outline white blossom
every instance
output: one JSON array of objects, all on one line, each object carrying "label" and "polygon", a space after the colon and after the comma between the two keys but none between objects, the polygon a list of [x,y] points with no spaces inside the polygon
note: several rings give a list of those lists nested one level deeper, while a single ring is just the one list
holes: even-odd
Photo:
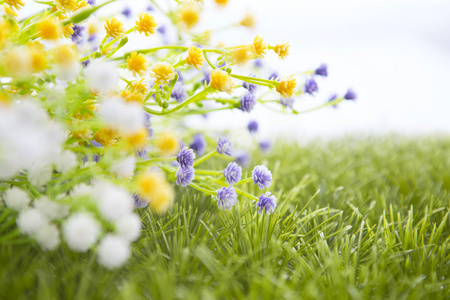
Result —
[{"label": "white blossom", "polygon": [[97,220],[89,213],[75,213],[69,217],[63,225],[63,231],[65,240],[69,248],[75,251],[83,252],[88,250],[97,240],[100,234],[101,226]]},{"label": "white blossom", "polygon": [[56,170],[62,173],[64,173],[75,167],[77,164],[77,156],[72,151],[66,150],[61,153],[61,154],[57,156],[56,160],[54,162]]},{"label": "white blossom", "polygon": [[109,221],[115,221],[132,211],[134,203],[132,196],[129,192],[122,188],[106,182],[101,182],[96,184],[95,191],[95,197],[98,202],[98,205],[100,212],[105,219]]},{"label": "white blossom", "polygon": [[58,219],[63,218],[68,215],[69,211],[69,207],[65,205],[58,203],[57,203],[56,199],[55,201],[51,200],[44,196],[37,199],[34,203],[34,207],[40,212],[48,218],[51,219]]},{"label": "white blossom", "polygon": [[40,229],[48,224],[48,220],[41,212],[36,209],[32,208],[33,209],[27,209],[22,211],[19,215],[16,221],[19,228],[23,233],[30,235],[37,233]]},{"label": "white blossom", "polygon": [[59,231],[56,225],[52,224],[46,224],[38,230],[35,236],[35,238],[41,247],[45,250],[50,250],[50,251],[55,249],[59,246],[60,242]]},{"label": "white blossom", "polygon": [[141,229],[141,221],[139,217],[135,214],[127,214],[119,219],[116,224],[116,231],[118,235],[119,236],[124,239],[131,242],[136,240],[139,237]]},{"label": "white blossom", "polygon": [[98,112],[101,117],[106,124],[111,127],[125,132],[126,133],[133,133],[135,132],[144,126],[144,114],[141,107],[137,103],[133,103],[127,102],[121,98],[107,98],[102,100],[99,107]]},{"label": "white blossom", "polygon": [[27,207],[28,207],[29,204],[31,200],[29,196],[26,192],[21,189],[16,187],[12,187],[12,188],[6,191],[3,198],[5,202],[5,203],[9,208],[20,211]]},{"label": "white blossom", "polygon": [[117,84],[119,79],[119,75],[117,69],[115,65],[109,62],[99,61],[93,61],[84,69],[84,73],[86,78],[86,83],[93,89],[102,92],[106,92],[109,90],[114,88]]},{"label": "white blossom", "polygon": [[119,176],[125,178],[129,178],[133,176],[135,167],[136,165],[136,158],[133,156],[129,156],[113,164],[110,169],[112,173],[114,173]]},{"label": "white blossom", "polygon": [[98,262],[103,266],[108,269],[113,269],[122,266],[128,259],[130,255],[130,246],[128,242],[121,238],[117,236],[111,235],[107,235],[100,243],[98,249]]}]

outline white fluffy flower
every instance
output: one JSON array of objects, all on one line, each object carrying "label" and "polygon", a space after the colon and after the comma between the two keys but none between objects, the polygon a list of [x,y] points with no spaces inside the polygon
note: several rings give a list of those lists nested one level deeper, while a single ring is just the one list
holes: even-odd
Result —
[{"label": "white fluffy flower", "polygon": [[114,88],[118,83],[119,77],[116,66],[109,62],[99,61],[97,60],[92,62],[85,68],[84,72],[86,79],[86,81],[90,88],[102,92],[106,92],[109,90]]},{"label": "white fluffy flower", "polygon": [[130,247],[128,242],[121,238],[117,236],[111,235],[107,235],[100,243],[98,249],[98,262],[106,268],[111,269],[116,268],[122,266],[126,262],[130,255]]},{"label": "white fluffy flower", "polygon": [[75,80],[79,74],[81,69],[81,63],[75,61],[68,65],[56,65],[54,68],[56,74],[59,80],[65,81],[69,81],[71,82]]},{"label": "white fluffy flower", "polygon": [[117,129],[123,131],[128,134],[133,133],[140,129],[144,126],[144,114],[141,108],[137,103],[133,103],[127,102],[121,98],[106,98],[100,104],[98,112],[101,117],[105,123],[109,126]]},{"label": "white fluffy flower", "polygon": [[56,225],[52,224],[46,224],[38,230],[35,236],[36,239],[40,246],[45,250],[50,250],[50,251],[55,249],[59,246],[60,242],[59,231]]},{"label": "white fluffy flower", "polygon": [[34,207],[40,212],[48,218],[51,219],[59,219],[64,217],[68,215],[69,211],[69,207],[67,206],[56,202],[58,201],[53,201],[44,196],[35,201],[34,203]]},{"label": "white fluffy flower", "polygon": [[94,187],[85,183],[81,183],[73,187],[70,193],[70,194],[72,197],[85,196],[93,195],[94,193]]},{"label": "white fluffy flower", "polygon": [[118,220],[116,224],[116,231],[118,235],[119,236],[124,239],[131,242],[136,240],[139,237],[141,229],[141,221],[139,217],[135,214],[127,214]]},{"label": "white fluffy flower", "polygon": [[72,151],[66,150],[61,153],[61,154],[57,156],[56,160],[54,162],[56,170],[62,173],[64,173],[75,167],[77,164],[77,156]]},{"label": "white fluffy flower", "polygon": [[67,219],[63,226],[63,231],[66,242],[69,248],[75,251],[83,252],[88,250],[97,240],[99,236],[101,228],[99,223],[91,214],[85,213],[75,213]]},{"label": "white fluffy flower", "polygon": [[21,189],[16,187],[12,187],[12,188],[6,191],[4,197],[3,197],[5,202],[8,207],[18,211],[22,210],[28,206],[31,200],[27,193]]},{"label": "white fluffy flower", "polygon": [[24,234],[32,235],[38,232],[42,228],[48,224],[48,219],[40,212],[36,209],[28,209],[21,212],[18,217],[16,221],[19,228]]},{"label": "white fluffy flower", "polygon": [[43,164],[43,162],[36,161],[36,162],[31,165],[28,169],[27,177],[31,184],[32,184],[37,187],[40,187],[44,185],[49,181],[51,180],[52,172],[53,174],[53,168],[51,164]]},{"label": "white fluffy flower", "polygon": [[98,205],[100,212],[105,219],[109,221],[115,221],[127,214],[131,213],[134,203],[132,196],[129,192],[122,188],[109,183],[101,182],[96,185],[95,196],[98,202]]},{"label": "white fluffy flower", "polygon": [[129,156],[112,165],[110,169],[112,173],[114,173],[119,176],[125,178],[129,178],[133,176],[136,163],[136,158],[133,156]]}]

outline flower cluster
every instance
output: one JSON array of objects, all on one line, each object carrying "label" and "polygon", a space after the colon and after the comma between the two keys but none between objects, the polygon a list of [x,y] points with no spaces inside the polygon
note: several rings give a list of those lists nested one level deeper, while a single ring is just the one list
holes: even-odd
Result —
[{"label": "flower cluster", "polygon": [[[95,251],[100,265],[110,269],[122,266],[131,254],[132,242],[138,239],[141,229],[141,220],[137,212],[166,213],[179,195],[189,188],[211,196],[221,211],[254,201],[254,209],[261,213],[273,213],[277,200],[271,192],[273,180],[271,171],[264,165],[254,166],[251,177],[246,177],[251,160],[249,152],[233,146],[234,137],[207,130],[192,130],[188,117],[197,115],[203,118],[221,109],[254,114],[259,106],[284,113],[301,113],[295,107],[296,99],[304,94],[317,95],[321,78],[328,76],[327,66],[323,63],[317,69],[305,72],[305,83],[292,75],[264,74],[264,59],[271,55],[283,60],[289,57],[291,47],[288,41],[273,44],[260,36],[252,37],[243,45],[211,45],[211,31],[195,33],[203,12],[203,1],[174,1],[170,12],[136,11],[130,8],[102,20],[95,13],[114,1],[56,0],[39,3],[48,7],[19,21],[17,13],[26,3],[21,0],[1,1],[0,30],[0,195],[7,208],[18,212],[16,222],[19,231],[35,240],[46,251],[54,250],[62,243],[74,252]],[[341,97],[336,95],[316,107],[336,106],[343,100],[356,100],[355,91],[349,90]],[[253,140],[263,132],[263,125],[253,121],[247,125]],[[248,13],[238,22],[229,26],[255,27],[255,19]],[[135,38],[143,39],[151,47],[142,49],[132,45]],[[263,193],[258,197],[247,192],[252,181]],[[259,140],[262,152],[270,151],[271,141]],[[159,24],[163,14],[169,16],[172,24]],[[228,0],[216,0],[217,6],[227,5]],[[243,75],[237,71],[243,68],[248,69]]]}]

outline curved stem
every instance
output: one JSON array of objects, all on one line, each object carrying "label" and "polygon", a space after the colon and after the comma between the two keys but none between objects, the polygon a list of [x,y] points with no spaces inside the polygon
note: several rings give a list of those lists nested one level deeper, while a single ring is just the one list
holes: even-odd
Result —
[{"label": "curved stem", "polygon": [[193,183],[192,182],[189,186],[202,192],[208,194],[215,196],[216,196],[217,193],[214,191],[203,188]]},{"label": "curved stem", "polygon": [[195,162],[193,166],[194,167],[205,161],[210,158],[218,154],[217,150],[215,150],[205,155],[196,161]]}]

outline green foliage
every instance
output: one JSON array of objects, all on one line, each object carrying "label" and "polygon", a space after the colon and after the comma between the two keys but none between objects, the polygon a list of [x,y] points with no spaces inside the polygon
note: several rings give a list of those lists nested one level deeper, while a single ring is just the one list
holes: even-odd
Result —
[{"label": "green foliage", "polygon": [[[448,299],[450,295],[449,281],[450,261],[449,240],[450,138],[424,138],[412,140],[397,137],[364,139],[341,139],[325,143],[317,141],[304,146],[277,146],[269,157],[255,156],[255,162],[267,158],[273,165],[268,165],[274,172],[274,190],[279,200],[276,212],[271,215],[258,215],[251,200],[244,198],[230,211],[220,211],[207,197],[188,189],[178,190],[180,197],[170,212],[163,216],[154,216],[146,208],[140,211],[144,226],[140,240],[133,245],[133,256],[123,269],[108,271],[97,265],[94,253],[79,254],[70,251],[64,246],[52,253],[44,252],[28,238],[16,234],[13,212],[0,208],[0,299],[202,299],[220,298],[259,299]],[[250,182],[243,189],[251,193],[258,192]]]}]

